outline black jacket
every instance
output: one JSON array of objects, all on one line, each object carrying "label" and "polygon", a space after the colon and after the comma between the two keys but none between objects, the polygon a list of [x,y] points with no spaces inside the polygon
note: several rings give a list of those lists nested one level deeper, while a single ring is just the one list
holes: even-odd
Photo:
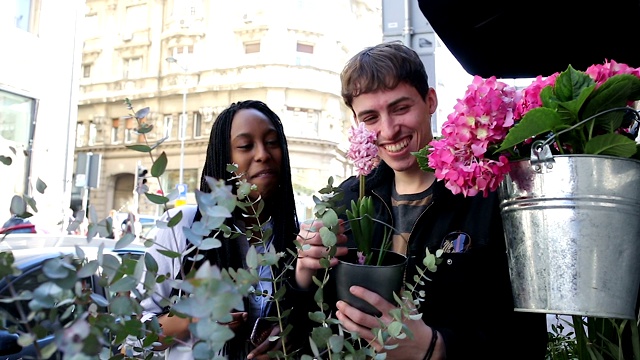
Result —
[{"label": "black jacket", "polygon": [[[447,359],[545,359],[547,335],[545,314],[514,312],[502,221],[499,212],[499,202],[496,192],[485,198],[481,195],[466,198],[461,195],[454,195],[439,181],[433,185],[433,201],[427,210],[419,217],[410,237],[408,247],[408,261],[405,282],[411,281],[416,273],[416,265],[421,267],[427,246],[432,254],[441,247],[442,240],[448,233],[461,230],[471,236],[471,246],[465,253],[443,254],[443,260],[435,273],[426,272],[431,280],[425,283],[425,300],[420,307],[425,323],[437,329],[446,343]],[[373,195],[377,218],[392,225],[391,204],[391,195],[394,173],[386,164],[382,163],[375,171],[367,177],[366,187],[367,195]],[[358,177],[351,177],[340,185],[344,192],[345,205],[358,198]],[[349,233],[349,246],[355,246]],[[382,234],[381,224],[376,224],[379,228],[377,233]]]}]

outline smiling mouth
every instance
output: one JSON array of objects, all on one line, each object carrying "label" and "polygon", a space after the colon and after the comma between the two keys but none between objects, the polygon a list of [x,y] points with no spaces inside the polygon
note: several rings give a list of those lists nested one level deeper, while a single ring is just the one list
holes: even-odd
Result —
[{"label": "smiling mouth", "polygon": [[264,177],[268,177],[275,176],[276,174],[276,172],[272,170],[263,170],[265,171],[261,171],[251,176],[251,179],[259,178]]},{"label": "smiling mouth", "polygon": [[383,146],[385,150],[391,153],[399,152],[405,148],[409,145],[409,139],[405,139],[397,143],[385,145]]}]

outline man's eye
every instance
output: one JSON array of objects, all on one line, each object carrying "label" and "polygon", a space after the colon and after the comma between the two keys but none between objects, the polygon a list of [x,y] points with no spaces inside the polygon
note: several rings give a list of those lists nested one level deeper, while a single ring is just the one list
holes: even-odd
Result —
[{"label": "man's eye", "polygon": [[408,106],[400,106],[394,109],[395,114],[396,113],[406,113],[411,108]]}]

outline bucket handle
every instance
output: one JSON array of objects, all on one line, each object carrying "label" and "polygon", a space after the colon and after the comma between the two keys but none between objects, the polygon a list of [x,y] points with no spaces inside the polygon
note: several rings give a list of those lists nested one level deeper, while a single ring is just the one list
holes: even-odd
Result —
[{"label": "bucket handle", "polygon": [[562,130],[556,133],[552,133],[546,140],[537,140],[532,144],[530,161],[533,169],[537,172],[541,172],[543,164],[548,169],[552,169],[555,161],[549,146],[554,140],[559,135],[572,130],[581,125],[601,115],[615,111],[625,111],[634,113],[635,117],[634,122],[630,128],[630,132],[637,132],[640,124],[640,113],[635,109],[628,107],[617,107],[615,108],[608,109],[591,116],[579,122],[568,128]]}]

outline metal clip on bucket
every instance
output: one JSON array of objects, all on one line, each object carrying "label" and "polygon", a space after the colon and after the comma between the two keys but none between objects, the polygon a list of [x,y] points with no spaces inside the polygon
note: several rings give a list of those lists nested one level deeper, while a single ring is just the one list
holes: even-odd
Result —
[{"label": "metal clip on bucket", "polygon": [[531,153],[530,162],[533,170],[537,173],[541,173],[544,165],[548,170],[552,169],[555,161],[549,146],[546,141],[538,140],[533,143],[531,149]]}]

